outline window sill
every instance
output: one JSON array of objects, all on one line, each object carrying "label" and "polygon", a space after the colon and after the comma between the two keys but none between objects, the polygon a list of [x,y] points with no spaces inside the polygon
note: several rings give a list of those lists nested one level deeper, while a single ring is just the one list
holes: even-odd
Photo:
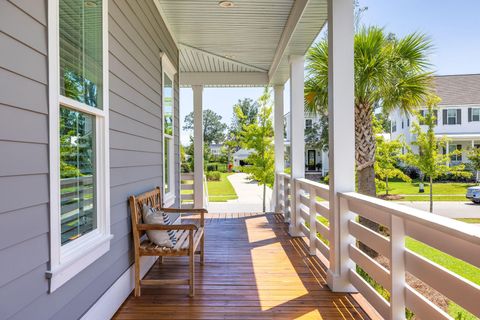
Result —
[{"label": "window sill", "polygon": [[50,284],[49,292],[52,293],[102,256],[110,250],[110,241],[113,237],[113,235],[106,235],[98,234],[85,241],[78,248],[75,253],[71,253],[62,257],[63,261],[56,265],[52,265],[50,270],[46,271],[46,276],[49,280]]},{"label": "window sill", "polygon": [[174,205],[176,197],[175,196],[172,191],[172,193],[166,194],[165,197],[164,203],[164,207],[170,207]]}]

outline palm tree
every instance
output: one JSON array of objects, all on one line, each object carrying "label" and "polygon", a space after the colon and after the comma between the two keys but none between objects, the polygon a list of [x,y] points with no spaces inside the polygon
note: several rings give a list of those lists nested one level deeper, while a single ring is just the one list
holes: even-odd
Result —
[{"label": "palm tree", "polygon": [[[429,71],[428,54],[432,47],[431,43],[425,35],[418,33],[412,33],[400,39],[391,34],[386,34],[382,28],[376,27],[361,27],[354,38],[355,98],[354,102],[355,118],[355,154],[358,185],[358,192],[364,194],[372,196],[376,196],[374,167],[376,146],[376,141],[372,123],[375,108],[380,105],[387,113],[396,108],[407,114],[423,104],[431,89],[431,72]],[[307,111],[324,113],[328,102],[328,44],[326,38],[310,48],[307,54],[307,77],[305,89],[305,96]],[[376,230],[378,226],[367,223]]]}]

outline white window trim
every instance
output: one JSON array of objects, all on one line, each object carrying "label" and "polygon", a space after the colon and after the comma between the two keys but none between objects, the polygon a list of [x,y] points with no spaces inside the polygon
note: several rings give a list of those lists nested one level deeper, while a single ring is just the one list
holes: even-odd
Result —
[{"label": "white window trim", "polygon": [[[445,108],[447,111],[447,115],[446,113],[447,119],[446,123],[447,127],[449,125],[459,125],[458,121],[457,110],[460,109],[461,111],[461,108],[456,107],[453,107],[449,108]],[[449,118],[453,118],[452,117],[448,115],[448,114],[450,110],[454,110],[455,112],[455,123],[453,124],[449,124]]]},{"label": "white window trim", "polygon": [[[102,1],[103,95],[103,109],[88,107],[74,100],[60,95],[59,71],[59,0],[48,0],[48,21],[49,29],[48,36],[49,82],[49,151],[50,159],[49,163],[50,189],[50,267],[46,274],[50,281],[50,292],[53,292],[103,255],[110,250],[110,241],[113,237],[110,233],[110,187],[109,164],[109,113],[108,58],[108,1]],[[62,246],[61,241],[60,210],[60,156],[59,121],[60,105],[68,107],[95,116],[96,136],[96,150],[97,228],[83,236]]]},{"label": "white window trim", "polygon": [[[175,184],[176,180],[175,173],[174,141],[175,125],[174,121],[175,105],[175,77],[177,70],[168,58],[165,53],[161,52],[160,55],[162,66],[162,125],[163,127],[165,122],[164,119],[164,86],[165,80],[164,78],[166,74],[172,81],[172,135],[166,135],[164,127],[162,131],[163,140],[162,138],[163,148],[163,155],[165,155],[165,138],[169,138],[169,149],[170,151],[168,155],[169,159],[169,190],[168,194],[163,187],[164,206],[168,207],[172,206],[175,202],[176,197],[175,194]],[[164,158],[163,173],[163,177],[165,177],[165,160]]]},{"label": "white window trim", "polygon": [[[468,120],[471,122],[479,122],[480,120],[480,107],[471,107],[471,119]],[[478,111],[479,115],[479,119],[478,120],[474,120],[474,111]]]}]

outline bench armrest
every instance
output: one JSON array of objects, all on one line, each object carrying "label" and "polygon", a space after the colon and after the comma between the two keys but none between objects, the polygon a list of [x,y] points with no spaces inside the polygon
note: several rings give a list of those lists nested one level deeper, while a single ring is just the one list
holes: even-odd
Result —
[{"label": "bench armrest", "polygon": [[137,230],[145,231],[146,230],[196,230],[199,228],[196,225],[192,224],[174,224],[170,225],[158,224],[138,224],[137,226]]}]

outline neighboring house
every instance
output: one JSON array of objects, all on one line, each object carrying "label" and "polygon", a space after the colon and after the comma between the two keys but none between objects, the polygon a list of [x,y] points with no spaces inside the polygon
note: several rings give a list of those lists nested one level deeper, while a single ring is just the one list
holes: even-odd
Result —
[{"label": "neighboring house", "polygon": [[[436,136],[441,137],[446,136],[449,141],[446,147],[449,151],[460,150],[461,154],[452,156],[452,164],[457,164],[463,162],[468,162],[467,151],[473,147],[480,147],[480,74],[472,74],[470,75],[454,75],[438,76],[434,77],[434,81],[436,93],[441,99],[437,112],[437,125],[435,129]],[[416,138],[411,132],[412,123],[418,121],[417,117],[413,115],[410,116],[402,114],[397,110],[391,114],[391,139],[403,139],[415,149],[411,144]],[[420,108],[419,112],[423,114],[425,109]]]},{"label": "neighboring house", "polygon": [[246,165],[245,159],[249,157],[248,156],[253,152],[251,150],[241,149],[240,149],[234,153],[233,156],[233,164],[235,167],[242,166]]},{"label": "neighboring house", "polygon": [[[329,168],[328,151],[324,151],[319,148],[311,147],[305,144],[305,172],[316,172],[321,173],[324,177],[328,172]],[[290,117],[290,113],[284,114],[284,125],[285,131],[284,138],[287,166],[289,165],[288,161],[289,157],[291,140],[290,137],[291,130]],[[319,123],[319,116],[311,113],[305,112],[305,130],[311,128],[315,123]]]},{"label": "neighboring house", "polygon": [[215,156],[219,156],[221,155],[221,151],[223,146],[223,144],[210,144],[210,146],[209,146],[211,154]]}]

